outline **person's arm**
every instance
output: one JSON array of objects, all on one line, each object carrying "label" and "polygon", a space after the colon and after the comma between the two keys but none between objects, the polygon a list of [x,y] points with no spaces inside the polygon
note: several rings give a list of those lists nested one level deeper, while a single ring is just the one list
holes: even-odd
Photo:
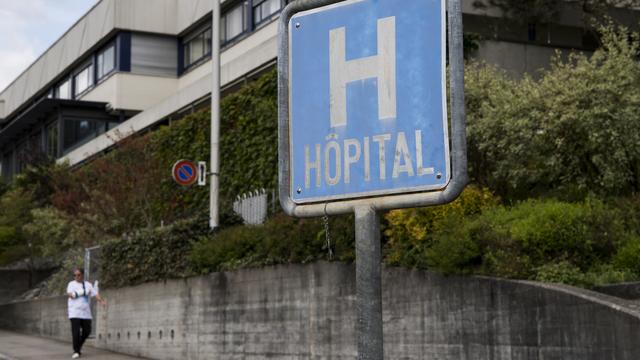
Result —
[{"label": "person's arm", "polygon": [[89,290],[92,297],[95,297],[98,302],[103,305],[106,305],[106,299],[102,298],[98,292],[96,290],[91,283],[87,283],[87,287],[91,290]]},{"label": "person's arm", "polygon": [[69,283],[67,287],[67,294],[69,298],[74,299],[75,299],[76,295],[75,297],[75,292],[72,291],[71,287],[71,283]]},{"label": "person's arm", "polygon": [[107,303],[106,299],[102,298],[99,293],[96,293],[95,296],[98,302],[104,306],[108,305],[107,304]]}]

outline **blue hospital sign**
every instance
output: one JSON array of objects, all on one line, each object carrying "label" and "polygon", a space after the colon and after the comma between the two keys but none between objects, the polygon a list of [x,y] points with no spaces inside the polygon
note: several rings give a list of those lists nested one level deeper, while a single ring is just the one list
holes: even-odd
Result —
[{"label": "blue hospital sign", "polygon": [[289,21],[290,47],[290,129],[291,199],[296,203],[304,203],[432,190],[442,190],[450,180],[446,101],[444,0],[349,0],[332,5],[298,13]]}]

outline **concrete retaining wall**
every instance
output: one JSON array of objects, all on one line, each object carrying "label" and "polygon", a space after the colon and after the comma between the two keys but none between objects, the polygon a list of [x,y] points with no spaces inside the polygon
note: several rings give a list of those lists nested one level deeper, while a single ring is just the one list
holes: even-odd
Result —
[{"label": "concrete retaining wall", "polygon": [[[333,263],[317,263],[309,265],[294,265],[232,272],[103,291],[109,302],[107,309],[98,307],[97,346],[120,352],[158,359],[261,359],[268,358],[291,359],[353,359],[355,355],[355,272],[353,266]],[[447,277],[427,272],[385,268],[383,276],[385,359],[560,359],[567,360],[640,359],[640,313],[623,300],[569,287],[474,277]],[[59,337],[55,331],[68,334],[68,321],[50,319],[43,322],[42,317],[63,317],[66,306],[59,298],[0,306],[0,327]]]},{"label": "concrete retaining wall", "polygon": [[[4,270],[0,270],[0,304],[8,302],[23,294],[30,289],[34,285],[46,279],[52,272],[51,270],[35,270],[31,276],[29,270]],[[30,285],[30,277],[33,276],[33,277]]]},{"label": "concrete retaining wall", "polygon": [[624,283],[612,285],[607,285],[594,288],[594,291],[610,295],[616,297],[631,300],[640,300],[640,282],[632,282],[630,283]]}]

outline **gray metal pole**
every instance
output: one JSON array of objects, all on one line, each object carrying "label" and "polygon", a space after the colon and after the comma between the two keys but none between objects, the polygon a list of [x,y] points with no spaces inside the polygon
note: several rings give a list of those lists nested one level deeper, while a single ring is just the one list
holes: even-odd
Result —
[{"label": "gray metal pole", "polygon": [[368,206],[360,206],[355,208],[356,263],[357,323],[356,335],[357,339],[358,360],[383,360],[382,296],[381,271],[381,252],[379,218],[375,208]]},{"label": "gray metal pole", "polygon": [[210,150],[210,216],[209,225],[212,230],[219,226],[219,211],[218,206],[219,184],[219,149],[220,115],[220,0],[212,0],[212,77],[211,108],[211,127]]}]

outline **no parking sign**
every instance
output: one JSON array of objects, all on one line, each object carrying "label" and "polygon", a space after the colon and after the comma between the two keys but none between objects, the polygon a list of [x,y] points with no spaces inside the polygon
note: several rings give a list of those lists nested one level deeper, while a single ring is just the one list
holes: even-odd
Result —
[{"label": "no parking sign", "polygon": [[173,165],[172,172],[173,179],[180,185],[185,186],[190,186],[197,182],[198,182],[198,185],[205,185],[207,172],[206,171],[206,162],[198,162],[197,166],[194,162],[187,160],[183,159],[178,161]]}]

